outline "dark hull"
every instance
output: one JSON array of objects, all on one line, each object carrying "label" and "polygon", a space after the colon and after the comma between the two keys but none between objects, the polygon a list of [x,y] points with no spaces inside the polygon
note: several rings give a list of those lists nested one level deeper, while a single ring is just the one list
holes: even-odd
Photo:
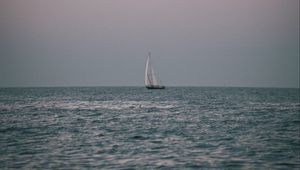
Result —
[{"label": "dark hull", "polygon": [[147,89],[165,89],[165,86],[146,86]]}]

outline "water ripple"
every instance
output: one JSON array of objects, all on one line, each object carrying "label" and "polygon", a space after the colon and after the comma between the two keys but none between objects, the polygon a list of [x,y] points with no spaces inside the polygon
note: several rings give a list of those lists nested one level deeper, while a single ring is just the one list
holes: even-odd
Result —
[{"label": "water ripple", "polygon": [[129,169],[252,169],[299,169],[300,136],[299,93],[298,89],[223,88],[170,88],[160,91],[151,91],[137,87],[96,87],[92,88],[32,88],[0,89],[0,161],[1,169]]}]

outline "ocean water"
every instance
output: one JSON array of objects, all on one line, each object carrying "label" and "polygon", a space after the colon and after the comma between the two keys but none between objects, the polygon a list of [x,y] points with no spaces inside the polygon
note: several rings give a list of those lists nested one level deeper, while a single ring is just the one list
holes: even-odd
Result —
[{"label": "ocean water", "polygon": [[300,169],[300,118],[299,89],[261,88],[232,88],[210,87],[170,87],[164,90],[148,90],[143,87],[67,87],[63,88],[0,88],[0,169],[163,169]]}]

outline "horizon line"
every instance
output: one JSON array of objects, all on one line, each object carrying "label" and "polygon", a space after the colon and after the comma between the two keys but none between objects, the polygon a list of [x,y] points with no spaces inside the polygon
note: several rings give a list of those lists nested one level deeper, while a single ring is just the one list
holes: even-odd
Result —
[{"label": "horizon line", "polygon": [[[21,86],[16,85],[18,86],[0,86],[0,88],[55,88],[80,87],[118,87],[145,87],[145,85],[68,85],[54,85],[46,86],[48,85],[32,86],[25,86],[19,85]],[[288,89],[300,89],[300,87],[287,87],[269,86],[227,86],[209,85],[172,85],[170,86],[166,85],[166,88],[171,87],[171,88],[178,87],[204,87],[229,88],[271,88]]]}]

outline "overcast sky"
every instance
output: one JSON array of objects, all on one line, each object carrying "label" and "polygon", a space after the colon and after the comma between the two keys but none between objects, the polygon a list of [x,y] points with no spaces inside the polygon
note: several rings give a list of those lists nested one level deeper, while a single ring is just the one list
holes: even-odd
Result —
[{"label": "overcast sky", "polygon": [[0,0],[0,86],[4,87],[11,86],[106,86],[113,85],[119,86],[144,85],[144,72],[147,54],[150,50],[155,69],[163,83],[168,86],[225,86],[284,87],[299,87],[299,40],[299,0],[294,0]]}]

